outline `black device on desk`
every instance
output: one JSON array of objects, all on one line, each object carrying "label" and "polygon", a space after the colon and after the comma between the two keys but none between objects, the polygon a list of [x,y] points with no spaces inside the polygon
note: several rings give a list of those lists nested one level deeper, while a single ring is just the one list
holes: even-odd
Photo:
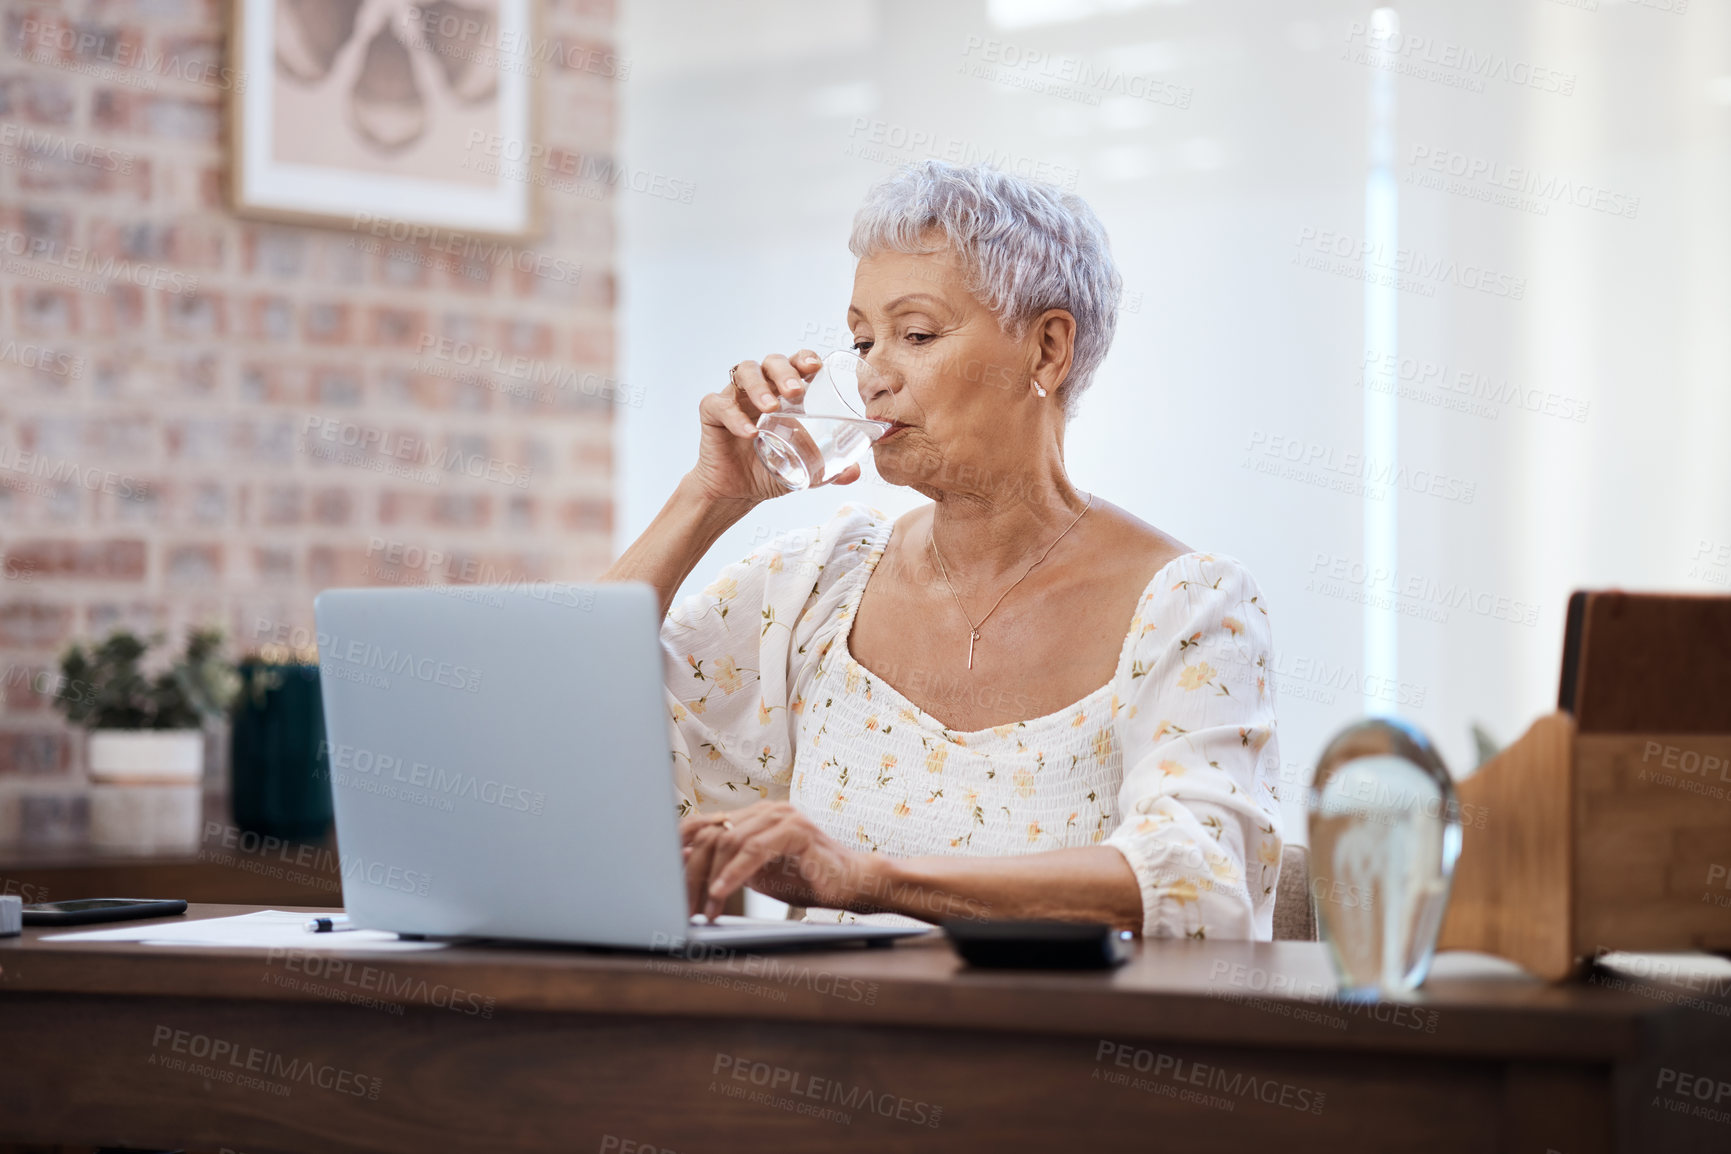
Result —
[{"label": "black device on desk", "polygon": [[146,899],[91,898],[30,904],[23,907],[23,921],[25,925],[61,926],[170,916],[184,913],[187,903],[178,899]]},{"label": "black device on desk", "polygon": [[1046,921],[948,921],[943,926],[958,954],[971,965],[988,968],[1040,969],[1107,969],[1123,964],[1133,952],[1132,934],[1105,924]]}]

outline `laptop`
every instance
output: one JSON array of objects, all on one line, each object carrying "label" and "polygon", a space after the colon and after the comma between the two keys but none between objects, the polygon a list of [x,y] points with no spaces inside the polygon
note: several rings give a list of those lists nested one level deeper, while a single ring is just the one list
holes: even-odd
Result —
[{"label": "laptop", "polygon": [[730,919],[698,925],[688,914],[659,639],[660,611],[654,590],[642,583],[327,590],[315,602],[327,751],[346,911],[356,927],[433,937],[482,937],[674,952],[694,944],[750,948],[888,941],[929,931],[915,927]]}]

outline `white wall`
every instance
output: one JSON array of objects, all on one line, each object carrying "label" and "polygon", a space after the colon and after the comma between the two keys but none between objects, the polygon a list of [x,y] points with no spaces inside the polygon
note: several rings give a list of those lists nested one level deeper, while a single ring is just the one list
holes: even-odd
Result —
[{"label": "white wall", "polygon": [[[620,546],[639,532],[691,461],[697,400],[740,358],[847,343],[848,223],[866,188],[907,158],[995,156],[1073,180],[1108,226],[1129,293],[1116,344],[1069,433],[1069,467],[1076,481],[1191,544],[1244,559],[1268,594],[1280,651],[1281,745],[1299,788],[1329,734],[1364,711],[1365,611],[1355,595],[1398,587],[1396,678],[1382,703],[1431,732],[1457,773],[1471,765],[1470,722],[1508,741],[1554,703],[1564,602],[1577,586],[1726,590],[1726,566],[1695,558],[1731,545],[1731,10],[1705,1],[1432,0],[1398,6],[1402,39],[1384,71],[1363,62],[1370,6],[1314,0],[1023,0],[780,2],[625,0],[625,159],[633,168],[696,185],[689,204],[646,194],[622,194],[624,367],[645,403],[626,412],[619,443]],[[1399,248],[1420,265],[1394,300],[1400,353],[1440,368],[1396,404],[1398,441],[1380,448],[1472,500],[1396,491],[1398,576],[1385,586],[1319,583],[1318,558],[1366,558],[1364,499],[1330,487],[1326,468],[1296,480],[1250,467],[1278,437],[1326,460],[1364,450],[1365,264],[1307,268],[1328,234],[1364,238],[1371,86],[1392,75]],[[774,532],[823,520],[837,503],[862,496],[894,513],[923,499],[874,481],[776,500],[724,538],[693,583]],[[1421,187],[1415,156],[1492,161],[1497,179],[1534,182],[1524,204],[1492,204],[1484,179],[1457,190]],[[1582,422],[1493,400],[1482,414],[1444,408],[1461,373],[1586,416]],[[1085,65],[1106,77],[1070,93],[1030,90],[1042,78],[1073,76]],[[1494,598],[1537,607],[1533,625],[1497,620]],[[1426,600],[1468,586],[1490,614]],[[1462,284],[1494,272],[1490,293]]]}]

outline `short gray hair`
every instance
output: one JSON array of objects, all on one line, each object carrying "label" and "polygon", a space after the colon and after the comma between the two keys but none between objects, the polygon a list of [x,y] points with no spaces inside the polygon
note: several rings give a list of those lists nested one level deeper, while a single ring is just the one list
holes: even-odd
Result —
[{"label": "short gray hair", "polygon": [[1066,309],[1077,321],[1070,374],[1060,387],[1066,415],[1073,415],[1079,398],[1112,344],[1122,287],[1104,228],[1088,204],[1077,195],[985,166],[960,166],[930,159],[905,166],[874,187],[855,217],[848,247],[857,259],[885,250],[913,254],[937,251],[928,234],[940,230],[962,261],[969,289],[1013,336],[1022,337],[1029,323],[1050,308]]}]

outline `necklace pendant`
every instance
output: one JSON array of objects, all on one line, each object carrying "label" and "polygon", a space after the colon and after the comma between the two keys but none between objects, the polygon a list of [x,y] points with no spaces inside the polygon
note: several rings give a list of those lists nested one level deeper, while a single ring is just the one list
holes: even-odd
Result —
[{"label": "necklace pendant", "polygon": [[971,631],[967,667],[970,671],[973,666],[974,643],[978,640],[980,636],[977,631]]}]

